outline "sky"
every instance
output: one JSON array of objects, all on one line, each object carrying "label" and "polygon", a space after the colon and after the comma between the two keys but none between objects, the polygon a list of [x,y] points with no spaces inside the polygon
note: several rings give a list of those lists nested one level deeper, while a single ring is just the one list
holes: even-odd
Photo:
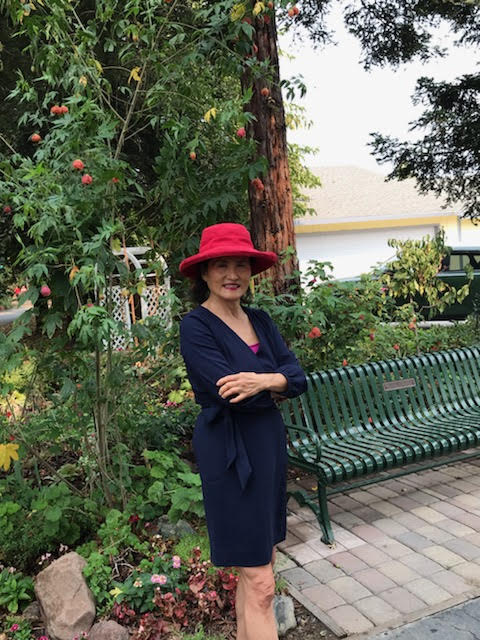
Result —
[{"label": "sky", "polygon": [[[361,49],[356,38],[348,33],[343,25],[340,7],[336,5],[336,10],[332,12],[330,24],[334,31],[337,46],[331,45],[315,51],[306,37],[303,44],[293,40],[289,34],[280,37],[280,48],[289,55],[282,55],[280,62],[281,78],[287,78],[302,73],[308,94],[302,99],[296,98],[294,102],[306,108],[306,117],[314,122],[311,128],[288,132],[288,141],[319,148],[315,155],[305,157],[305,163],[309,166],[353,165],[385,174],[389,172],[391,166],[377,164],[368,146],[369,133],[375,131],[404,140],[414,140],[419,134],[409,133],[409,123],[422,114],[422,106],[413,106],[411,99],[417,78],[427,76],[440,80],[451,80],[464,73],[474,72],[479,56],[471,49],[456,47],[448,57],[424,63],[414,62],[403,65],[396,70],[389,67],[365,71],[360,63]],[[441,33],[441,42],[447,44],[454,38],[444,29]]]}]

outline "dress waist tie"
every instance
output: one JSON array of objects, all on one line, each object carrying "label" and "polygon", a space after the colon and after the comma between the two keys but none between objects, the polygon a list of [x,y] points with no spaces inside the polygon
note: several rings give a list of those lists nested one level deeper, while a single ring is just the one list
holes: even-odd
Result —
[{"label": "dress waist tie", "polygon": [[207,425],[212,426],[215,421],[221,417],[224,419],[224,426],[220,427],[225,429],[225,437],[227,460],[226,470],[235,465],[242,491],[244,490],[252,472],[252,468],[249,459],[241,431],[235,419],[233,411],[228,407],[219,405],[217,406],[206,406],[201,408]]}]

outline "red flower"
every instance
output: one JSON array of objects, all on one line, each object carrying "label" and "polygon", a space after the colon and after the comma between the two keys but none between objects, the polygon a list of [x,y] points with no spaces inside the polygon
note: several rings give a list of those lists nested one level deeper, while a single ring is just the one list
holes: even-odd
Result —
[{"label": "red flower", "polygon": [[119,178],[117,177],[113,177],[111,181],[115,184],[119,182]]},{"label": "red flower", "polygon": [[42,139],[40,135],[41,134],[35,133],[33,134],[32,134],[30,138],[31,142],[36,143],[40,142]]},{"label": "red flower", "polygon": [[400,349],[400,345],[397,343],[393,345],[393,347],[397,352]]},{"label": "red flower", "polygon": [[237,137],[242,138],[244,138],[246,135],[246,131],[244,127],[240,127],[237,131],[236,133]]},{"label": "red flower", "polygon": [[68,107],[64,105],[63,105],[59,107],[61,115],[62,114],[64,114],[68,113]]},{"label": "red flower", "polygon": [[317,338],[321,337],[322,333],[320,329],[316,326],[312,328],[308,334],[308,337],[314,339],[312,338]]},{"label": "red flower", "polygon": [[251,182],[252,186],[258,191],[264,191],[265,187],[261,179],[259,178],[254,178]]},{"label": "red flower", "polygon": [[61,108],[59,105],[55,105],[51,107],[50,112],[53,115],[57,115],[61,113],[62,113]]},{"label": "red flower", "polygon": [[76,169],[77,170],[83,170],[85,165],[84,164],[81,159],[75,159],[72,163],[72,168]]},{"label": "red flower", "polygon": [[347,359],[344,358],[342,362],[343,367],[344,366],[347,366],[348,364],[348,363]]},{"label": "red flower", "polygon": [[92,176],[88,174],[84,174],[82,177],[82,184],[87,185],[91,184],[93,180]]},{"label": "red flower", "polygon": [[44,297],[46,297],[50,296],[51,292],[51,290],[48,285],[43,285],[40,290],[40,294]]}]

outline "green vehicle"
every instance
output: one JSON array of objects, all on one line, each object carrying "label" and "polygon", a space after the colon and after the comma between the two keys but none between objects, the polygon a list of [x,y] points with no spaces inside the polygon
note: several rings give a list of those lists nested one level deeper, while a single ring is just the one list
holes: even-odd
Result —
[{"label": "green vehicle", "polygon": [[470,283],[470,291],[468,296],[464,299],[462,303],[456,303],[447,307],[443,312],[432,318],[434,320],[463,320],[474,311],[474,303],[475,297],[480,304],[480,247],[456,247],[451,249],[450,254],[443,259],[441,271],[436,275],[447,284],[451,285],[458,289],[468,282],[465,268],[468,264],[473,270],[473,278]]}]

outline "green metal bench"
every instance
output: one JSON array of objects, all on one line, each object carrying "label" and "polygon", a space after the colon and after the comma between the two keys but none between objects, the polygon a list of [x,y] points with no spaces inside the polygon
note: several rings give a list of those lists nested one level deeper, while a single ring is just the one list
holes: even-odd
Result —
[{"label": "green metal bench", "polygon": [[308,389],[302,396],[282,403],[282,411],[288,434],[288,454],[291,465],[317,474],[317,496],[312,497],[302,490],[288,492],[301,504],[309,506],[316,514],[323,533],[322,540],[329,545],[334,541],[328,510],[327,496],[339,492],[444,464],[480,456],[480,450],[466,451],[480,446],[480,350],[476,347],[451,350],[318,372],[308,375]]}]

